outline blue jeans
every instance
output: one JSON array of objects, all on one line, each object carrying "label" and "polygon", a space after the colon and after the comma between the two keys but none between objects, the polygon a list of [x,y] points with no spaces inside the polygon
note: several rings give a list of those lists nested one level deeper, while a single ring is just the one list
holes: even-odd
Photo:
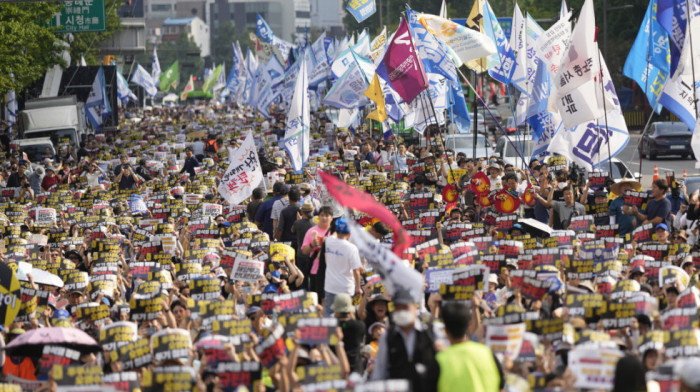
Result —
[{"label": "blue jeans", "polygon": [[324,301],[324,317],[332,317],[334,313],[331,309],[331,305],[332,306],[336,296],[336,294],[325,292]]}]

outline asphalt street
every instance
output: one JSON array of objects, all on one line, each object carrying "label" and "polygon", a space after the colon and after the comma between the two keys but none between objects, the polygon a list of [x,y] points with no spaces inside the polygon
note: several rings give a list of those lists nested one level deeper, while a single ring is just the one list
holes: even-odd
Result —
[{"label": "asphalt street", "polygon": [[682,159],[678,156],[663,157],[659,157],[653,160],[649,160],[644,157],[641,161],[641,171],[640,168],[640,159],[638,145],[641,138],[641,132],[631,132],[630,140],[625,149],[616,157],[626,164],[631,172],[640,172],[642,185],[646,188],[650,187],[652,182],[654,165],[658,165],[659,175],[663,178],[669,172],[673,172],[678,176],[682,176],[684,168],[687,171],[687,176],[694,176],[700,175],[700,169],[695,168],[696,161],[692,159]]}]

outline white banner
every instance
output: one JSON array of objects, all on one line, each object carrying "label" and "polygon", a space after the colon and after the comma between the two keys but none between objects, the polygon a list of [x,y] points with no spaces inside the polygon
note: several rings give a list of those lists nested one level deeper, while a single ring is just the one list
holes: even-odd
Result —
[{"label": "white banner", "polygon": [[36,217],[35,222],[37,226],[44,227],[52,226],[56,221],[56,210],[51,208],[36,208]]},{"label": "white banner", "polygon": [[237,257],[234,262],[233,268],[230,276],[232,280],[252,282],[256,282],[263,276],[264,270],[264,262],[246,259]]},{"label": "white banner", "polygon": [[617,349],[603,347],[589,348],[577,347],[569,353],[569,366],[576,379],[574,387],[578,389],[612,390],[616,367],[618,360],[623,356],[622,352]]},{"label": "white banner", "polygon": [[232,205],[237,205],[252,195],[253,189],[259,185],[263,180],[263,174],[261,166],[255,146],[252,131],[250,131],[241,145],[230,157],[230,165],[221,180],[218,190],[221,196]]}]

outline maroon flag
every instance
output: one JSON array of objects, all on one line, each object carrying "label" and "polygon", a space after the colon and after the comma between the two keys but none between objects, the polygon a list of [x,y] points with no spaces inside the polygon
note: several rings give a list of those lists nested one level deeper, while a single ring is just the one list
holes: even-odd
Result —
[{"label": "maroon flag", "polygon": [[410,104],[418,94],[428,88],[428,80],[425,73],[420,59],[415,49],[412,36],[406,20],[402,18],[401,22],[390,43],[381,64],[377,68],[377,74],[390,84],[406,103]]}]

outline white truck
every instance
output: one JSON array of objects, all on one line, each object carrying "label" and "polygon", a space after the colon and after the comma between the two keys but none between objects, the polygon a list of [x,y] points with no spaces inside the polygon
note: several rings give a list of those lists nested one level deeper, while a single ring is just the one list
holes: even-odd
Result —
[{"label": "white truck", "polygon": [[50,138],[55,147],[64,144],[68,144],[77,150],[82,137],[88,132],[85,121],[84,103],[77,100],[75,96],[40,98],[25,102],[25,109],[19,112],[19,130],[21,139],[28,139],[44,137]]}]

